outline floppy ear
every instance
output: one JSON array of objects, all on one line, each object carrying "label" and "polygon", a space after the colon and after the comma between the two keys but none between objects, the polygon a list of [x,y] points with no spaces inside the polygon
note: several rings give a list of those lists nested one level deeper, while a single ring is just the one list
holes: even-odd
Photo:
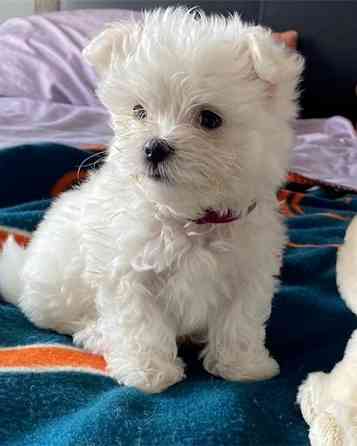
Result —
[{"label": "floppy ear", "polygon": [[82,54],[89,64],[93,66],[100,78],[104,77],[108,72],[114,62],[123,60],[136,49],[140,36],[141,26],[137,23],[129,23],[125,24],[113,24],[102,32],[85,47]]},{"label": "floppy ear", "polygon": [[280,42],[272,35],[270,31],[259,26],[253,28],[247,33],[248,45],[249,50],[254,69],[258,77],[272,85],[291,81],[297,83],[303,70],[304,64],[303,58],[295,51],[287,47],[284,43]]},{"label": "floppy ear", "polygon": [[272,34],[273,37],[275,41],[283,43],[289,48],[296,50],[297,49],[298,39],[298,34],[297,32],[293,30],[292,30],[287,31],[278,33],[277,32]]}]

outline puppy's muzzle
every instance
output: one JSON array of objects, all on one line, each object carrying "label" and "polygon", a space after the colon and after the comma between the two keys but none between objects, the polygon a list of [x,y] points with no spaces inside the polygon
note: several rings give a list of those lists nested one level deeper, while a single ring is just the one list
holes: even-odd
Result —
[{"label": "puppy's muzzle", "polygon": [[143,147],[144,151],[145,159],[155,168],[161,163],[174,153],[174,148],[168,144],[165,140],[156,138],[148,140]]}]

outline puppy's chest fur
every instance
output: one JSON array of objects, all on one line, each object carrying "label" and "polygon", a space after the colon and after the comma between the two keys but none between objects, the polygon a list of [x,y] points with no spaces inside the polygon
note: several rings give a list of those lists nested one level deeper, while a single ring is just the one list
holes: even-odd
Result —
[{"label": "puppy's chest fur", "polygon": [[235,230],[214,225],[203,225],[159,222],[156,229],[156,236],[149,239],[143,247],[133,259],[132,265],[135,270],[148,273],[146,281],[157,302],[171,319],[176,326],[178,336],[205,332],[210,319],[214,314],[217,308],[222,306],[231,299],[234,292],[232,285],[232,272],[237,254],[234,239]]},{"label": "puppy's chest fur", "polygon": [[[129,275],[135,274],[135,280],[140,282],[147,289],[164,313],[168,315],[179,336],[205,331],[211,315],[231,299],[236,291],[233,286],[236,281],[236,273],[240,248],[239,235],[245,223],[232,223],[220,225],[200,225],[177,218],[171,214],[153,208],[151,204],[142,201],[139,206],[125,208],[114,217],[110,208],[94,213],[87,209],[82,237],[86,250],[86,259],[87,279],[95,287],[99,285],[98,278],[104,283],[109,279],[119,286],[120,281]],[[96,272],[92,277],[90,271]]]}]

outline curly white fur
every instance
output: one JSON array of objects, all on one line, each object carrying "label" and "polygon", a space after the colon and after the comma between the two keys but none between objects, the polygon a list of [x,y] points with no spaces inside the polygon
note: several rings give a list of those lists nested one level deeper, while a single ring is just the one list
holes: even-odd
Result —
[{"label": "curly white fur", "polygon": [[[329,374],[319,372],[311,373],[303,384],[299,387],[298,400],[304,417],[310,428],[310,439],[312,446],[357,446],[357,329],[352,335],[347,345],[343,359],[333,369]],[[336,267],[337,283],[341,296],[352,311],[357,315],[357,283],[356,279],[357,265],[357,216],[352,221],[347,230],[344,244],[339,248]]]},{"label": "curly white fur", "polygon": [[[33,237],[20,276],[21,290],[10,290],[15,278],[6,266],[11,256],[9,244],[0,263],[0,287],[6,298],[17,303],[35,325],[73,335],[75,343],[105,356],[110,374],[120,382],[150,392],[159,392],[184,378],[184,364],[177,354],[177,338],[186,334],[206,344],[202,352],[205,369],[229,380],[253,380],[273,377],[280,370],[265,348],[265,324],[270,315],[272,298],[276,288],[285,231],[277,211],[275,193],[286,172],[292,137],[291,123],[296,113],[296,88],[303,64],[299,56],[273,40],[269,30],[243,24],[237,15],[228,18],[200,15],[199,19],[183,8],[147,12],[140,23],[115,24],[102,32],[83,52],[96,69],[99,77],[98,95],[111,113],[115,137],[103,167],[78,189],[67,192],[55,202]],[[166,181],[156,181],[148,177],[143,155],[143,145],[151,137],[160,137],[175,146],[175,153],[161,171]],[[193,222],[207,209],[244,211],[253,201],[257,203],[256,209],[241,219],[232,223],[199,225]],[[214,130],[205,130],[197,123],[197,114],[203,107],[219,114],[224,125]],[[133,108],[137,103],[146,108],[145,120],[134,119]]]}]

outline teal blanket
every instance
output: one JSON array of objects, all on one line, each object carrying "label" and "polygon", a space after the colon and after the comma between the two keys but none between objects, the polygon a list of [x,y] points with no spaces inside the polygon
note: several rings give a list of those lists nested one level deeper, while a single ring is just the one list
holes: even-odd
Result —
[{"label": "teal blanket", "polygon": [[[203,369],[194,346],[183,346],[182,354],[188,366],[188,378],[162,394],[149,396],[131,388],[122,387],[106,376],[103,358],[75,349],[69,337],[36,328],[15,308],[0,300],[0,446],[197,446],[308,446],[307,429],[295,401],[297,387],[311,370],[329,370],[342,356],[347,339],[357,326],[357,321],[339,298],[335,283],[335,264],[337,247],[342,242],[348,222],[357,211],[357,197],[318,187],[304,191],[301,185],[291,182],[279,194],[282,212],[288,215],[289,243],[285,253],[281,288],[275,298],[267,336],[268,346],[281,365],[281,375],[269,381],[246,384],[227,382],[209,375]],[[88,157],[88,152],[57,145],[19,147],[0,152],[0,242],[11,232],[19,243],[25,244],[54,197],[77,181],[79,165]]]}]

